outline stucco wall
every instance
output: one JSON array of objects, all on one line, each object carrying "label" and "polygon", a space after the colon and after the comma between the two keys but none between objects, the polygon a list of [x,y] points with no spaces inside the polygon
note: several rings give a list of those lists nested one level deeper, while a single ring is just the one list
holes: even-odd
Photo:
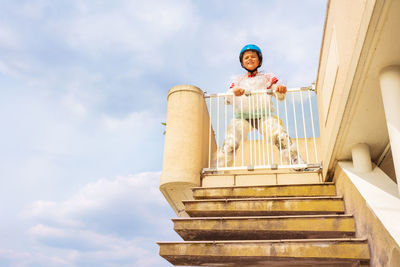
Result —
[{"label": "stucco wall", "polygon": [[333,162],[333,152],[335,145],[337,145],[338,134],[343,118],[346,105],[349,100],[349,95],[362,48],[374,5],[375,0],[336,0],[334,1],[329,1],[321,49],[320,59],[316,86],[318,97],[320,129],[321,129],[321,139],[324,145],[321,148],[321,157],[324,164],[323,174],[326,175]]},{"label": "stucco wall", "polygon": [[[341,168],[339,164],[335,170],[334,182],[335,180],[338,195],[344,195],[346,213],[354,214],[355,220],[357,237],[364,237],[368,238],[370,248],[371,260],[371,266],[375,266],[396,267],[400,266],[400,250],[399,246],[372,208],[375,205],[368,204],[366,200],[342,168]],[[390,210],[390,205],[396,205],[396,203],[391,203],[388,201],[379,208]],[[373,198],[378,197],[370,194],[369,197]],[[393,220],[397,220],[394,217]]]}]

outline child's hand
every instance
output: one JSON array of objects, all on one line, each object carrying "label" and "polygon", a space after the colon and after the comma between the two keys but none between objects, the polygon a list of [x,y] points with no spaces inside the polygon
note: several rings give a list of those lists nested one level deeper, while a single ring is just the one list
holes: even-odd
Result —
[{"label": "child's hand", "polygon": [[235,88],[233,91],[233,92],[235,96],[239,96],[243,95],[245,91],[243,89],[239,88]]},{"label": "child's hand", "polygon": [[284,85],[277,85],[276,90],[277,93],[285,94],[287,91],[287,87]]}]

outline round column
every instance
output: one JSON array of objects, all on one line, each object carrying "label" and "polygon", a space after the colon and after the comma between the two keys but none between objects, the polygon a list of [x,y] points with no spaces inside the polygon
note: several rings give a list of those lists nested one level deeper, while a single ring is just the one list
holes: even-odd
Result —
[{"label": "round column", "polygon": [[361,143],[352,147],[352,154],[353,166],[356,171],[361,172],[368,172],[372,171],[372,166],[370,152],[369,147],[367,144]]},{"label": "round column", "polygon": [[160,190],[179,217],[187,217],[182,200],[192,198],[191,187],[197,187],[201,185],[201,171],[208,161],[208,145],[209,117],[202,90],[192,85],[181,85],[171,88],[168,94],[168,104],[164,150],[163,165],[160,184]]},{"label": "round column", "polygon": [[166,132],[164,148],[163,168],[161,178],[161,186],[170,182],[187,183],[192,184],[192,186],[200,186],[200,174],[202,167],[202,162],[203,138],[203,110],[204,102],[203,91],[195,86],[187,85],[180,85],[171,88],[168,94],[168,105],[166,125]]},{"label": "round column", "polygon": [[395,65],[393,66],[388,66],[382,70],[379,77],[382,97],[387,124],[393,159],[397,181],[398,186],[400,191],[400,183],[399,179],[400,175],[400,65]]}]

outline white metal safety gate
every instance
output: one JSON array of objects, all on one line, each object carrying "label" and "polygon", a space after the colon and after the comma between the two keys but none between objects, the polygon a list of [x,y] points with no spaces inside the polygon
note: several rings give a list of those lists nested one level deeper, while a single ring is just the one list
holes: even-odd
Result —
[{"label": "white metal safety gate", "polygon": [[[206,102],[210,117],[209,132],[209,154],[208,167],[204,171],[251,169],[271,169],[288,168],[292,169],[319,168],[321,165],[318,158],[317,139],[319,132],[317,107],[315,90],[313,86],[288,89],[286,96],[283,101],[278,100],[278,96],[276,92],[256,91],[246,91],[243,96],[237,97],[229,93],[213,94],[205,95]],[[218,148],[216,153],[211,152],[211,140],[213,134]],[[281,136],[287,136],[287,141]],[[229,142],[234,145],[229,146]],[[280,123],[278,127],[276,122]]]}]

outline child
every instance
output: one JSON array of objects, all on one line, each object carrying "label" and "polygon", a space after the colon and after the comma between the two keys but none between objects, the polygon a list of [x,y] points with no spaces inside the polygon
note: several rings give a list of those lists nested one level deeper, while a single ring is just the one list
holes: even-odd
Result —
[{"label": "child", "polygon": [[[242,127],[243,129],[243,135],[247,140],[247,137],[250,127],[255,128],[266,137],[268,132],[272,136],[272,141],[274,145],[281,149],[284,159],[292,164],[305,164],[304,160],[298,156],[297,147],[290,139],[285,129],[280,122],[277,117],[272,115],[274,111],[273,103],[271,99],[274,91],[277,99],[281,101],[285,99],[287,90],[286,86],[277,83],[278,79],[274,75],[260,72],[258,70],[262,63],[262,54],[260,48],[252,43],[243,47],[240,53],[239,57],[241,65],[248,73],[244,75],[236,78],[227,92],[235,96],[226,96],[225,103],[234,105],[235,116],[228,127],[223,146],[217,152],[218,167],[232,166],[233,160],[233,151],[237,149],[242,139]],[[271,93],[259,95],[253,94],[248,96],[247,94],[253,92],[262,90]]]}]

